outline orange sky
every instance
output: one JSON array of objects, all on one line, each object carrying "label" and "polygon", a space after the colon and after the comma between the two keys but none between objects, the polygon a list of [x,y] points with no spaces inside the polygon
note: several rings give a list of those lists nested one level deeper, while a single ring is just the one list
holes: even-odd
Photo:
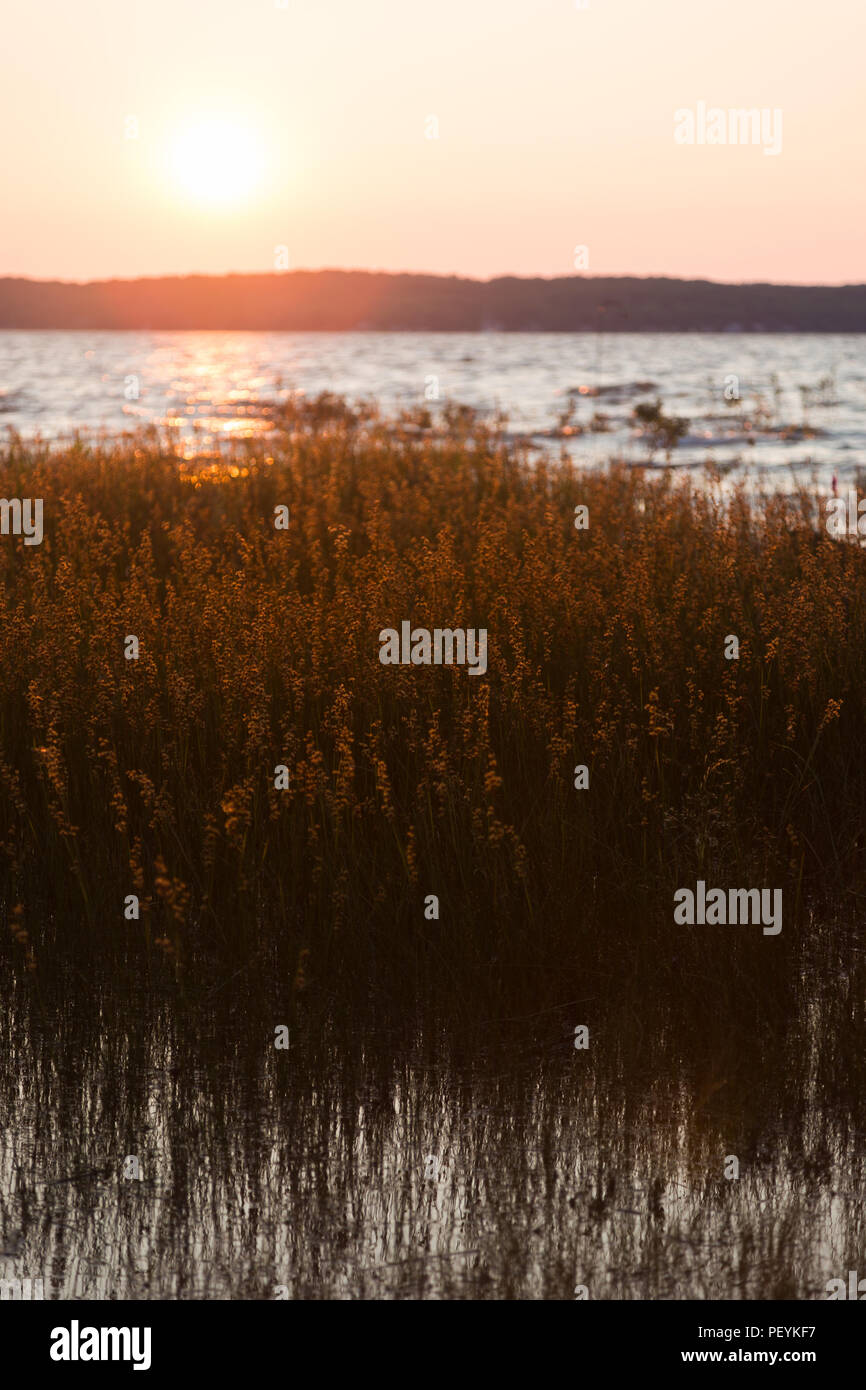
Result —
[{"label": "orange sky", "polygon": [[[0,273],[69,279],[274,269],[276,247],[287,246],[289,268],[348,267],[468,274],[572,274],[578,244],[589,272],[830,283],[866,280],[864,129],[866,6],[862,0],[726,0],[591,0],[585,11],[573,0],[440,0],[428,5],[395,0],[191,0],[49,0],[6,10],[0,103],[3,135],[3,214],[0,223]],[[767,156],[761,145],[677,144],[674,112],[705,106],[781,111],[781,151]]]}]

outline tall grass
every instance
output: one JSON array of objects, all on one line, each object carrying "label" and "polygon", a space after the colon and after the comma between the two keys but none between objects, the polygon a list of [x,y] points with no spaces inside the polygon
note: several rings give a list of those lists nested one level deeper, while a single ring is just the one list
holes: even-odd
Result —
[{"label": "tall grass", "polygon": [[[36,975],[59,951],[123,946],[188,971],[195,962],[281,958],[301,991],[311,982],[438,976],[456,986],[484,972],[499,978],[666,961],[706,961],[734,987],[754,968],[769,976],[779,967],[758,927],[675,928],[671,893],[701,877],[714,886],[785,886],[785,943],[816,892],[862,895],[866,749],[866,552],[827,536],[815,493],[751,499],[714,479],[640,468],[585,472],[564,459],[534,462],[504,434],[454,413],[444,434],[323,402],[289,408],[272,440],[235,444],[230,456],[187,459],[153,431],[125,441],[63,447],[10,440],[0,454],[0,494],[44,498],[45,538],[40,547],[0,537],[0,839],[15,963]],[[475,679],[462,667],[381,666],[378,633],[407,619],[416,627],[487,627],[489,672]],[[590,790],[574,790],[574,765],[590,767]],[[289,766],[290,790],[274,790],[275,765]],[[274,529],[274,507],[290,506],[290,529]],[[125,920],[124,899],[139,896],[141,919]],[[139,660],[124,659],[125,635],[139,637]],[[574,529],[575,505],[589,506],[589,529]],[[739,637],[739,661],[724,659],[726,635]],[[439,921],[424,918],[426,895],[439,896]]]}]

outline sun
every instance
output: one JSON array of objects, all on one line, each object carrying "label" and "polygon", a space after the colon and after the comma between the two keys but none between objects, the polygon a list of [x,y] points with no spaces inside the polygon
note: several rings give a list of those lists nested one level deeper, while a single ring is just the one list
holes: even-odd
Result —
[{"label": "sun", "polygon": [[173,144],[170,157],[170,167],[176,183],[193,199],[215,205],[237,204],[250,196],[261,179],[264,163],[261,145],[252,130],[238,120],[219,117],[199,118],[179,134]]}]

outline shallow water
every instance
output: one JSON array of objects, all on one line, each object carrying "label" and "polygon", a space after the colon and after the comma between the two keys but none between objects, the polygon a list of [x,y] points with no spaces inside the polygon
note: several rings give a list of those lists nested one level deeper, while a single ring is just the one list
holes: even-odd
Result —
[{"label": "shallow water", "polygon": [[[512,428],[541,441],[575,403],[564,444],[579,459],[592,466],[616,456],[639,462],[648,453],[632,428],[631,413],[636,403],[660,398],[667,412],[688,419],[689,431],[672,456],[676,464],[741,463],[762,473],[771,486],[789,487],[793,477],[817,474],[822,484],[853,477],[866,461],[866,359],[859,335],[383,333],[51,332],[0,332],[0,421],[28,435],[58,436],[74,430],[124,430],[141,421],[170,422],[205,446],[220,436],[253,436],[268,425],[256,403],[274,401],[291,392],[333,391],[352,400],[375,399],[387,410],[455,402],[506,414]],[[725,402],[733,387],[740,398]]]},{"label": "shallow water", "polygon": [[[237,981],[176,996],[166,983],[122,991],[89,984],[72,968],[30,997],[31,984],[19,982],[0,1025],[4,1059],[0,1105],[0,1278],[42,1279],[46,1298],[419,1298],[573,1298],[580,1285],[591,1299],[826,1298],[826,1282],[862,1265],[866,1222],[862,954],[840,937],[838,947],[855,964],[827,990],[804,977],[792,1007],[769,1017],[763,1005],[715,1025],[638,995],[602,1005],[590,995],[529,1015],[467,1021],[350,1018],[264,1002],[261,990],[237,991]],[[274,1048],[275,1027],[289,1026],[289,1049]],[[574,1029],[589,1025],[589,1048],[575,1049]],[[123,1177],[127,1159],[136,1158],[141,1177]],[[739,1178],[724,1176],[731,1155],[739,1158]]]},{"label": "shallow water", "polygon": [[[294,1298],[574,1298],[578,1288],[594,1299],[825,1298],[828,1281],[866,1268],[866,978],[861,928],[824,918],[780,939],[776,966],[702,964],[700,956],[662,962],[658,979],[633,978],[630,935],[613,936],[611,973],[538,1008],[442,1009],[347,1010],[315,995],[302,1004],[275,977],[247,985],[230,971],[205,979],[194,960],[184,980],[137,963],[130,979],[77,956],[83,923],[58,924],[57,941],[70,941],[65,964],[47,950],[38,976],[16,975],[0,941],[0,1051],[0,1280],[42,1280],[46,1298],[273,1298],[277,1289]],[[750,446],[772,478],[815,466],[818,448],[830,451],[818,469],[854,474],[862,441],[864,397],[858,338],[458,335],[74,334],[0,334],[7,423],[52,434],[75,425],[114,428],[147,418],[199,423],[202,434],[262,429],[243,401],[290,389],[376,396],[387,406],[423,403],[423,374],[440,369],[446,397],[507,409],[516,428],[543,431],[561,409],[569,384],[603,392],[579,400],[577,420],[604,408],[621,429],[574,438],[569,446],[590,465],[621,447],[643,454],[624,423],[650,380],[670,411],[720,413],[705,382],[739,369],[741,390],[752,391],[774,370],[790,384],[835,372],[835,387],[812,413],[826,433],[799,444],[768,437]],[[124,377],[139,372],[144,389],[136,405],[123,402]],[[779,406],[779,419],[798,410],[793,386]],[[289,1027],[289,1049],[274,1048],[275,1027]],[[588,1049],[574,1047],[574,1029],[590,1028]],[[708,454],[687,443],[676,457]]]}]

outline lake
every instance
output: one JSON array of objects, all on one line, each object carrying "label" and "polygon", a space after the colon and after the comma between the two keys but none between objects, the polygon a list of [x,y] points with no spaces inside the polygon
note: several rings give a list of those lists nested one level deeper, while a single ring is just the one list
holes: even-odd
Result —
[{"label": "lake", "polygon": [[[854,931],[836,923],[812,932],[816,974],[801,991],[716,1010],[709,980],[704,1004],[672,1005],[646,977],[637,988],[591,982],[584,996],[526,1014],[480,1008],[475,1019],[405,1013],[394,999],[357,1014],[289,1003],[288,979],[235,977],[214,983],[153,978],[125,988],[73,967],[42,980],[38,1002],[19,979],[0,1021],[0,1045],[7,1060],[0,1088],[0,1278],[42,1279],[46,1299],[267,1299],[288,1298],[824,1299],[828,1281],[858,1267],[866,1224],[863,1087],[864,953]],[[575,1026],[589,1025],[588,1048],[575,1048]],[[281,1025],[288,1047],[274,1046]]]},{"label": "lake", "polygon": [[[3,675],[0,1081],[0,1281],[41,1281],[46,1299],[826,1299],[828,1283],[866,1265],[866,965],[861,924],[866,872],[862,816],[863,552],[784,527],[753,555],[738,524],[724,532],[643,492],[623,550],[617,530],[632,486],[663,494],[667,479],[626,472],[578,479],[598,492],[588,535],[573,529],[571,496],[554,526],[517,471],[477,470],[452,494],[463,445],[443,465],[435,448],[395,462],[349,435],[283,438],[273,499],[268,477],[188,488],[176,459],[153,452],[139,492],[123,454],[111,464],[55,460],[42,480],[65,479],[50,545],[5,552],[10,653]],[[646,454],[630,423],[635,403],[655,397],[691,421],[675,462],[740,461],[772,484],[856,476],[866,418],[860,339],[842,337],[0,333],[3,420],[24,435],[127,430],[139,422],[177,425],[185,450],[270,428],[262,403],[329,390],[394,411],[459,402],[508,413],[512,430],[587,462]],[[426,686],[378,662],[376,632],[405,613],[391,595],[421,593],[431,536],[444,538],[430,577],[438,615],[477,559],[499,662],[488,680]],[[784,933],[685,925],[672,916],[671,884],[710,880],[732,826],[741,853],[722,882],[778,885],[777,857],[734,877],[769,845],[789,858]],[[269,501],[291,499],[298,555],[255,561]],[[742,673],[722,655],[735,587],[715,589],[718,574],[744,579]],[[128,611],[159,656],[127,667],[121,645]],[[270,795],[278,755],[302,790],[284,810]],[[338,666],[357,609],[369,658]],[[444,884],[442,922],[422,912],[427,883]],[[825,899],[799,893],[807,847]],[[593,760],[593,811],[570,769]],[[416,538],[412,512],[420,496],[437,506]],[[142,920],[122,915],[132,886],[148,907]],[[393,536],[381,542],[369,519],[391,511]],[[322,458],[343,465],[321,489]],[[549,604],[561,628],[545,650]],[[185,883],[198,897],[185,919]]]},{"label": "lake", "polygon": [[542,445],[551,438],[591,466],[619,456],[636,462],[647,458],[646,446],[635,434],[631,417],[635,404],[660,398],[666,412],[688,420],[687,432],[673,454],[673,462],[695,466],[711,460],[727,467],[741,465],[773,488],[816,475],[823,486],[854,477],[863,463],[866,438],[866,366],[862,339],[858,335],[421,333],[37,332],[0,332],[0,421],[27,436],[127,430],[142,422],[170,423],[183,433],[186,449],[209,446],[220,437],[255,435],[268,426],[258,406],[298,391],[311,395],[328,390],[353,401],[375,400],[388,412],[428,405],[434,412],[448,401],[506,415],[511,429]]}]

